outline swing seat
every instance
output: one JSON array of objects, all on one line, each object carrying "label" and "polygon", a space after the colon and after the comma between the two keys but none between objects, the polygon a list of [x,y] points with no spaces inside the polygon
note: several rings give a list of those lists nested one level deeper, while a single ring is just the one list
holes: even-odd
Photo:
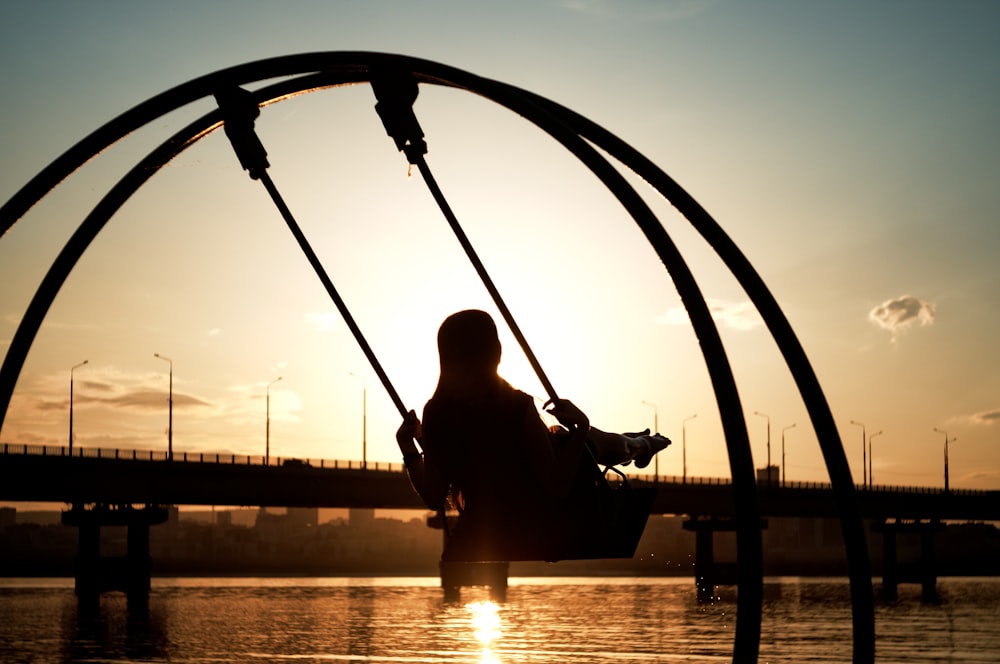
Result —
[{"label": "swing seat", "polygon": [[597,475],[577,484],[576,488],[567,499],[537,505],[526,512],[506,514],[496,518],[477,518],[473,515],[463,515],[447,537],[442,557],[443,562],[489,562],[581,560],[590,559],[632,558],[644,530],[656,493],[656,489],[634,489],[625,481],[616,487],[610,486],[603,474],[594,466]]}]

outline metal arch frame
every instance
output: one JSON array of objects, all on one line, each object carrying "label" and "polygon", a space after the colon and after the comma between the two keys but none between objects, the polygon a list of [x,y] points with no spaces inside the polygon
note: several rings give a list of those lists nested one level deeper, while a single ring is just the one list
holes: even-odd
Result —
[{"label": "metal arch frame", "polygon": [[[802,348],[782,312],[754,268],[708,213],[665,173],[627,144],[583,116],[533,93],[434,62],[402,56],[367,52],[322,52],[279,57],[244,64],[205,75],[154,96],[100,127],[47,166],[0,208],[0,236],[60,182],[102,150],[146,124],[193,101],[213,94],[222,86],[242,85],[283,77],[297,77],[255,91],[255,97],[261,105],[324,88],[369,81],[371,70],[387,68],[411,73],[418,81],[457,88],[481,95],[525,117],[556,139],[589,167],[628,210],[668,270],[690,316],[708,366],[726,434],[738,514],[737,542],[740,567],[737,625],[733,659],[755,662],[758,653],[762,596],[762,565],[756,489],[746,427],[734,379],[717,330],[692,274],[660,223],[635,191],[593,146],[600,148],[650,182],[702,234],[734,274],[762,316],[788,364],[812,419],[837,497],[850,572],[854,629],[854,662],[874,661],[874,613],[868,555],[851,475],[828,404]],[[69,240],[42,281],[23,318],[0,369],[0,426],[5,418],[14,387],[31,344],[53,299],[82,253],[118,208],[156,171],[190,145],[222,124],[217,110],[191,123],[145,157],[106,194]]]},{"label": "metal arch frame", "polygon": [[575,112],[551,101],[539,98],[549,111],[580,132],[580,136],[589,140],[635,172],[672,203],[712,247],[737,279],[761,315],[787,363],[805,404],[816,433],[833,486],[849,563],[854,635],[854,662],[874,661],[874,602],[867,545],[853,480],[835,422],[816,375],[788,320],[760,276],[737,246],[707,211],[677,183],[646,157],[607,130]]}]

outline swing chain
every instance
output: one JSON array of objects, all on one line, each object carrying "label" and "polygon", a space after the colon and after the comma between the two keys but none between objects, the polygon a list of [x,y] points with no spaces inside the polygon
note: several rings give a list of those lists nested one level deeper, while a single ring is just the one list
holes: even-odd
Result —
[{"label": "swing chain", "polygon": [[224,121],[225,132],[244,169],[248,171],[251,179],[261,181],[315,272],[354,336],[402,417],[408,412],[374,353],[337,290],[266,170],[269,166],[266,150],[254,131],[254,123],[260,112],[259,105],[254,101],[253,94],[239,87],[229,87],[214,94]]},{"label": "swing chain", "polygon": [[413,75],[395,70],[375,70],[371,77],[371,85],[377,100],[375,109],[382,121],[388,135],[393,139],[398,150],[404,153],[411,165],[418,164],[422,155],[427,153],[427,145],[424,139],[424,135],[413,109],[413,105],[419,93],[418,83]]},{"label": "swing chain", "polygon": [[432,195],[515,337],[551,400],[557,399],[556,392],[544,373],[512,315],[436,182],[423,155],[427,153],[427,147],[422,130],[412,108],[419,92],[417,80],[413,75],[396,70],[374,70],[371,77],[371,83],[377,102],[375,107],[389,135],[394,141],[398,149],[404,153],[411,166],[416,165],[423,177]]}]

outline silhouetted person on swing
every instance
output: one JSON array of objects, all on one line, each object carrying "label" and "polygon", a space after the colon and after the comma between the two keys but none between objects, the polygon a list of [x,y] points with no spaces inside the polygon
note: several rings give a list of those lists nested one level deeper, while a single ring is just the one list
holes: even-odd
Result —
[{"label": "silhouetted person on swing", "polygon": [[[589,444],[597,463],[610,466],[633,462],[640,468],[648,465],[655,454],[670,444],[668,438],[646,431],[636,434],[612,434],[590,427],[587,416],[568,400],[556,399],[547,410],[563,425],[549,429],[542,420],[531,396],[512,387],[496,373],[502,351],[494,322],[487,312],[467,309],[447,317],[438,331],[440,375],[436,390],[424,408],[422,421],[410,410],[396,434],[411,483],[429,509],[440,510],[449,494],[460,512],[452,540],[463,543],[452,557],[465,560],[560,559],[561,555],[553,553],[545,540],[573,537],[558,533],[570,513],[585,521],[587,508],[581,498],[581,486],[593,481],[594,464],[585,447]],[[420,442],[423,454],[416,447],[415,440]]]}]

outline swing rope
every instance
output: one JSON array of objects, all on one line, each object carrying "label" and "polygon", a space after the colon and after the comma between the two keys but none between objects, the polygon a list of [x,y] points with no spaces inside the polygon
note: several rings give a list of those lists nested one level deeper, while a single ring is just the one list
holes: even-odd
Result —
[{"label": "swing rope", "polygon": [[[253,180],[260,180],[332,300],[335,304],[402,417],[406,417],[408,412],[374,353],[267,171],[269,165],[266,151],[253,128],[260,111],[252,93],[236,86],[216,93],[225,131],[243,167]],[[379,102],[375,107],[397,145],[406,155],[411,165],[417,165],[431,193],[535,371],[551,401],[557,399],[555,392],[515,321],[436,182],[423,156],[426,152],[426,144],[412,108],[417,92],[417,85],[413,77],[397,77],[386,85],[386,79],[371,82]],[[589,443],[585,447],[596,471],[607,489],[606,469],[600,472]],[[447,539],[452,535],[444,506],[438,511]],[[641,515],[643,526],[649,511],[650,497]]]},{"label": "swing rope", "polygon": [[377,100],[375,108],[381,119],[389,136],[393,139],[398,149],[405,154],[410,165],[416,166],[441,211],[525,355],[546,392],[550,402],[559,398],[520,329],[438,185],[424,157],[427,151],[424,135],[412,107],[418,93],[418,83],[412,76],[396,71],[373,72],[371,84]]},{"label": "swing rope", "polygon": [[[427,152],[427,146],[422,129],[412,107],[419,93],[417,81],[412,75],[395,70],[382,70],[372,72],[371,83],[377,101],[375,108],[388,134],[393,140],[398,150],[404,153],[410,165],[416,165],[431,194],[486,288],[526,357],[548,396],[546,406],[558,399],[556,392],[475,250],[434,177],[424,156]],[[587,440],[584,448],[601,483],[607,487],[606,474],[610,468],[624,479],[624,474],[608,465],[601,471],[591,442]]]},{"label": "swing rope", "polygon": [[259,115],[259,107],[251,92],[238,87],[221,90],[215,94],[224,122],[224,129],[243,168],[247,170],[251,179],[261,181],[312,267],[345,321],[401,416],[405,417],[408,412],[384,370],[311,246],[266,170],[269,166],[266,151],[254,129],[255,120]]}]

